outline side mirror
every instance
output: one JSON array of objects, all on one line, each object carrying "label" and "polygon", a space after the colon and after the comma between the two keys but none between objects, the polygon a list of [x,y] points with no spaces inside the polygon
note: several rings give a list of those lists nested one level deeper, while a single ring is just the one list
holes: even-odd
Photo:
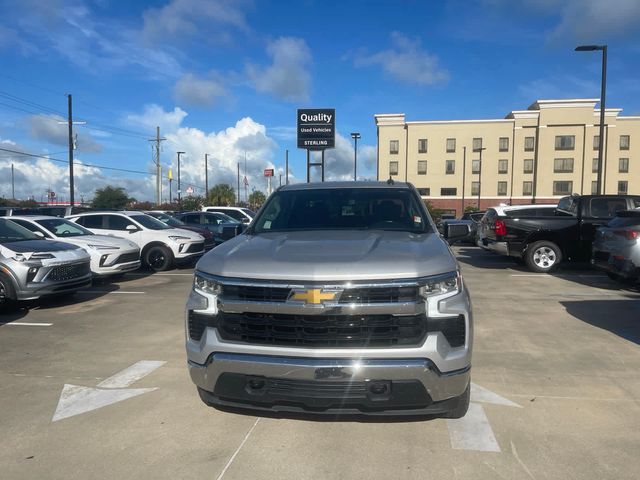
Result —
[{"label": "side mirror", "polygon": [[38,231],[34,231],[33,233],[38,237],[42,239],[46,238],[45,237],[45,236],[42,232]]},{"label": "side mirror", "polygon": [[130,224],[131,225],[127,225],[125,229],[127,231],[130,233],[134,233],[140,230],[139,229],[139,228],[134,225]]},{"label": "side mirror", "polygon": [[244,224],[248,224],[252,221],[251,220],[245,217],[245,218],[242,219],[242,223]]},{"label": "side mirror", "polygon": [[456,224],[444,223],[444,232],[443,234],[445,238],[451,244],[459,240],[466,238],[470,233],[470,225],[466,224]]}]

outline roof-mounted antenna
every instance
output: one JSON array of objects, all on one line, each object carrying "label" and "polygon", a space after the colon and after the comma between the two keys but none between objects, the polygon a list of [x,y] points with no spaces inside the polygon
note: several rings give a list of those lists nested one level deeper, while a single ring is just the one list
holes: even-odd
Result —
[{"label": "roof-mounted antenna", "polygon": [[394,181],[392,177],[390,176],[388,180],[385,182],[389,185],[394,185],[395,182]]}]

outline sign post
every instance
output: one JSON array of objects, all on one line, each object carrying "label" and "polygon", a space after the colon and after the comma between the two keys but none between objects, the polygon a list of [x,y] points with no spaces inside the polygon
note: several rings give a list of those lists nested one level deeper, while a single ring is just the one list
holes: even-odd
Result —
[{"label": "sign post", "polygon": [[264,175],[267,179],[267,196],[271,195],[271,190],[272,186],[271,185],[271,181],[274,175],[274,169],[265,169],[264,171]]},{"label": "sign post", "polygon": [[[310,182],[310,166],[321,166],[321,177],[324,182],[324,150],[331,148],[335,148],[335,109],[297,109],[297,146],[307,150],[307,182]],[[322,157],[321,162],[310,163],[310,150],[321,151]]]}]

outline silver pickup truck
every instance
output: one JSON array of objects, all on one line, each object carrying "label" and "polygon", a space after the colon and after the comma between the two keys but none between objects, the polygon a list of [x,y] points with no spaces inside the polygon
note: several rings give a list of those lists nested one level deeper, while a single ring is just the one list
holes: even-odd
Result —
[{"label": "silver pickup truck", "polygon": [[300,184],[281,187],[269,199],[245,233],[212,250],[197,263],[193,287],[186,307],[186,347],[190,374],[204,403],[212,406],[302,413],[388,415],[440,415],[451,419],[463,416],[468,409],[473,328],[470,300],[457,263],[445,240],[439,235],[417,191],[410,184],[389,182]]}]

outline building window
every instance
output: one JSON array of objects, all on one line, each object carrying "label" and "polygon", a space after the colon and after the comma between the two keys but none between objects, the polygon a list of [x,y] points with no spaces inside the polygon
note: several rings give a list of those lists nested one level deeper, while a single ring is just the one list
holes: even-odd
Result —
[{"label": "building window", "polygon": [[420,175],[426,175],[427,173],[427,161],[418,161],[418,172],[416,172]]},{"label": "building window", "polygon": [[591,184],[591,195],[597,195],[598,193],[598,187],[597,189],[598,184],[597,181],[592,181]]},{"label": "building window", "polygon": [[455,172],[455,160],[447,160],[446,163],[446,174],[454,174]]},{"label": "building window", "polygon": [[531,181],[524,181],[523,184],[523,195],[528,196],[532,195],[533,186],[533,182]]},{"label": "building window", "polygon": [[523,173],[528,174],[529,174],[533,173],[534,163],[533,159],[525,159],[524,162],[524,168]]},{"label": "building window", "polygon": [[500,137],[499,140],[499,151],[501,152],[505,152],[509,150],[509,138],[507,137]]},{"label": "building window", "polygon": [[593,139],[593,150],[598,150],[600,141],[599,143],[600,138],[599,135],[595,135]]},{"label": "building window", "polygon": [[629,169],[629,159],[627,158],[619,158],[619,173],[628,173]]},{"label": "building window", "polygon": [[618,194],[621,195],[626,195],[628,192],[628,182],[626,181],[618,181]]},{"label": "building window", "polygon": [[419,139],[418,142],[418,153],[427,153],[428,147],[428,140],[426,139]]},{"label": "building window", "polygon": [[575,135],[562,135],[555,137],[555,150],[575,150]]},{"label": "building window", "polygon": [[574,158],[555,158],[554,161],[554,173],[573,173],[573,168]]},{"label": "building window", "polygon": [[482,149],[482,138],[473,138],[473,151],[478,151]]},{"label": "building window", "polygon": [[593,158],[592,161],[592,173],[597,173],[598,171],[598,158]]},{"label": "building window", "polygon": [[535,147],[535,138],[533,137],[525,137],[524,142],[524,151],[534,151]]},{"label": "building window", "polygon": [[456,150],[456,139],[454,138],[447,138],[446,143],[446,152],[449,153],[454,153]]},{"label": "building window", "polygon": [[417,188],[418,191],[421,196],[430,196],[430,188]]},{"label": "building window", "polygon": [[567,195],[571,194],[573,189],[572,187],[573,181],[553,181],[553,195]]},{"label": "building window", "polygon": [[392,161],[389,165],[389,171],[390,175],[398,175],[398,162],[396,161]]},{"label": "building window", "polygon": [[480,189],[480,183],[481,182],[473,181],[471,185],[471,195],[479,195]]},{"label": "building window", "polygon": [[472,173],[475,174],[479,174],[480,172],[480,160],[472,160]]},{"label": "building window", "polygon": [[621,135],[620,138],[620,147],[619,145],[620,150],[629,150],[630,144],[630,136],[628,135]]},{"label": "building window", "polygon": [[505,181],[499,181],[498,184],[497,195],[500,196],[506,196],[507,194],[507,182]]},{"label": "building window", "polygon": [[399,140],[390,140],[390,154],[398,154],[399,152]]},{"label": "building window", "polygon": [[498,162],[498,173],[500,174],[504,174],[508,173],[508,160],[504,159],[500,159]]},{"label": "building window", "polygon": [[457,189],[455,188],[441,188],[441,196],[455,196],[457,193]]}]

